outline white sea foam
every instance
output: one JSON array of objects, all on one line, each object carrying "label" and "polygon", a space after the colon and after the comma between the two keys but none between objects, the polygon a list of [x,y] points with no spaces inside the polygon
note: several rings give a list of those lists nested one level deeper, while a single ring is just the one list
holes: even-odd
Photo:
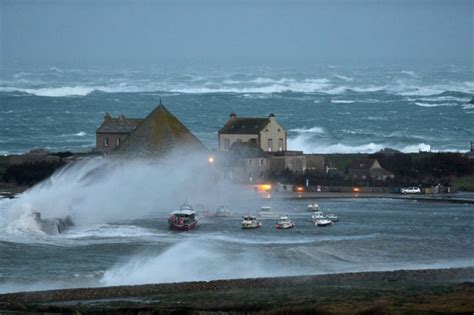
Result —
[{"label": "white sea foam", "polygon": [[457,106],[457,104],[455,103],[429,103],[415,102],[414,104],[421,107],[434,107],[451,106]]},{"label": "white sea foam", "polygon": [[345,100],[333,99],[332,98],[331,103],[340,104],[338,103],[343,104],[348,104],[356,102],[352,100]]},{"label": "white sea foam", "polygon": [[243,252],[228,252],[225,248],[197,240],[187,240],[174,245],[163,252],[154,256],[149,254],[138,255],[127,261],[107,270],[101,280],[101,284],[107,286],[129,284],[162,283],[190,281],[205,281],[222,279],[248,278],[304,274],[305,271],[297,267],[285,268],[278,263],[265,258],[252,248],[248,248]]},{"label": "white sea foam", "polygon": [[88,135],[83,131],[81,131],[75,134],[73,135],[81,137]]},{"label": "white sea foam", "polygon": [[390,144],[374,143],[374,142],[359,144],[345,144],[340,142],[334,143],[327,140],[316,139],[309,134],[302,133],[294,137],[290,137],[288,140],[288,148],[291,150],[301,150],[307,153],[322,153],[326,154],[333,153],[374,153],[386,148],[392,148],[407,153],[423,151],[430,151],[431,147],[429,144],[421,143],[410,145]]},{"label": "white sea foam", "polygon": [[419,77],[414,71],[404,70],[399,73],[404,74],[410,76],[414,78],[418,78]]},{"label": "white sea foam", "polygon": [[335,74],[334,77],[347,81],[351,82],[351,81],[355,80],[351,77],[350,77],[342,75]]},{"label": "white sea foam", "polygon": [[302,133],[317,133],[321,134],[324,133],[324,129],[321,127],[313,127],[311,128],[300,128],[290,129],[289,131],[293,132]]}]

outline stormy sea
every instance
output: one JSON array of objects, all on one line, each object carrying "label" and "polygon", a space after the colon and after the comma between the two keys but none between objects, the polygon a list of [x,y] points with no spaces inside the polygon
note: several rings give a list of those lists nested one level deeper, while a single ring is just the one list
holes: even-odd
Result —
[{"label": "stormy sea", "polygon": [[[473,205],[382,199],[317,199],[322,211],[336,214],[340,220],[329,227],[318,227],[311,223],[307,204],[316,200],[285,199],[259,193],[225,182],[216,182],[206,157],[196,155],[186,160],[178,151],[169,163],[138,161],[128,163],[97,158],[76,163],[59,171],[46,181],[12,199],[0,199],[0,293],[44,289],[240,278],[385,270],[474,266]],[[431,151],[467,151],[474,136],[474,105],[468,103],[474,93],[473,68],[453,65],[422,67],[355,67],[326,65],[295,69],[263,67],[243,68],[182,68],[178,71],[172,67],[78,69],[54,66],[47,68],[5,67],[0,80],[0,154],[22,153],[38,147],[54,151],[87,151],[94,147],[96,130],[106,113],[144,118],[160,101],[211,149],[216,147],[217,130],[227,121],[230,111],[242,116],[265,116],[271,113],[288,130],[288,149],[319,153],[376,152],[386,147],[406,152]],[[190,202],[201,215],[198,229],[184,234],[169,231],[167,221],[168,214],[185,201]],[[241,230],[241,215],[256,214],[261,206],[271,206],[276,213],[289,215],[297,226],[290,230],[275,230],[276,219],[263,219],[263,226],[256,230]],[[50,235],[43,232],[30,214],[39,210],[44,218],[71,216],[75,225],[61,234]],[[214,210],[224,203],[234,212],[230,218],[206,218],[204,209]]]},{"label": "stormy sea", "polygon": [[160,101],[210,148],[217,148],[217,132],[227,120],[231,111],[240,116],[266,116],[272,112],[288,131],[289,149],[321,153],[375,152],[387,147],[405,152],[432,151],[469,151],[469,141],[474,138],[474,105],[468,103],[474,95],[474,71],[472,66],[443,65],[422,67],[378,66],[363,67],[326,65],[290,69],[260,66],[250,67],[178,67],[166,66],[123,68],[117,67],[84,68],[78,69],[54,66],[47,68],[11,66],[3,68],[0,79],[0,154],[22,153],[36,147],[57,151],[87,151],[95,145],[95,132],[106,112],[115,115],[123,114],[127,117],[145,117]]}]

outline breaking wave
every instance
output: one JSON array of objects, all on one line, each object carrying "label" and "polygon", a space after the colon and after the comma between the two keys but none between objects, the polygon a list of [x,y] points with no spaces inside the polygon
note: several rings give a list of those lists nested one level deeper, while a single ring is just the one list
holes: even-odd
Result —
[{"label": "breaking wave", "polygon": [[334,103],[339,104],[337,103],[344,104],[348,104],[356,102],[352,100],[341,100],[333,99],[332,98],[331,103]]},{"label": "breaking wave", "polygon": [[297,128],[288,130],[291,132],[304,133],[316,133],[320,134],[324,133],[324,129],[321,127],[313,127],[311,128],[306,129],[304,128]]},{"label": "breaking wave", "polygon": [[455,106],[458,104],[454,103],[429,103],[415,102],[414,104],[421,107],[433,107],[450,106]]},{"label": "breaking wave", "polygon": [[106,271],[100,282],[106,286],[129,284],[164,283],[190,281],[207,281],[221,279],[251,278],[262,277],[297,275],[305,274],[305,270],[297,267],[285,267],[280,263],[266,259],[259,254],[257,250],[250,248],[242,252],[229,252],[223,247],[208,243],[195,240],[189,240],[173,245],[162,253],[152,256],[143,254],[135,257]]},{"label": "breaking wave", "polygon": [[432,151],[431,145],[423,143],[413,144],[414,145],[384,144],[371,142],[369,143],[353,145],[345,144],[340,142],[334,143],[330,143],[326,141],[316,141],[302,134],[288,139],[288,146],[290,150],[298,150],[303,151],[306,153],[320,153],[324,154],[341,153],[375,153],[387,148],[398,150],[405,153],[411,153]]}]

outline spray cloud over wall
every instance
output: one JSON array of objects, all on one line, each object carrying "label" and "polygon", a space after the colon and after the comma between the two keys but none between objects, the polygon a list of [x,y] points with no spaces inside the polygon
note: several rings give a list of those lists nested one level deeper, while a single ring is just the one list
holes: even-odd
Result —
[{"label": "spray cloud over wall", "polygon": [[209,162],[209,155],[204,153],[195,153],[191,155],[187,152],[176,151],[159,160],[148,160],[140,159],[126,160],[114,158],[97,158],[80,161],[65,167],[57,172],[47,180],[22,194],[9,208],[9,214],[10,220],[15,220],[21,217],[25,212],[40,211],[43,217],[64,217],[70,215],[76,224],[89,224],[113,222],[149,216],[163,216],[175,209],[186,200],[194,204],[201,203],[211,208],[227,202],[229,198],[238,196],[238,190],[230,184],[219,179],[219,175],[215,165]]}]

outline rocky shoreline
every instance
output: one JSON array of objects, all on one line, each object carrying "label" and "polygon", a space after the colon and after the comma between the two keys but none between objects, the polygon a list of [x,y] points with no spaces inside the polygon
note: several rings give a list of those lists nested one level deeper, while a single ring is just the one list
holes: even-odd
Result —
[{"label": "rocky shoreline", "polygon": [[472,313],[474,309],[474,268],[463,268],[414,270],[401,270],[389,272],[368,272],[288,277],[224,280],[205,282],[195,282],[75,289],[14,293],[0,295],[0,314],[4,312],[41,314],[50,313],[75,313],[132,314],[206,314],[214,313],[223,314],[288,314],[292,313],[323,314],[369,313],[374,314],[399,313]]}]

